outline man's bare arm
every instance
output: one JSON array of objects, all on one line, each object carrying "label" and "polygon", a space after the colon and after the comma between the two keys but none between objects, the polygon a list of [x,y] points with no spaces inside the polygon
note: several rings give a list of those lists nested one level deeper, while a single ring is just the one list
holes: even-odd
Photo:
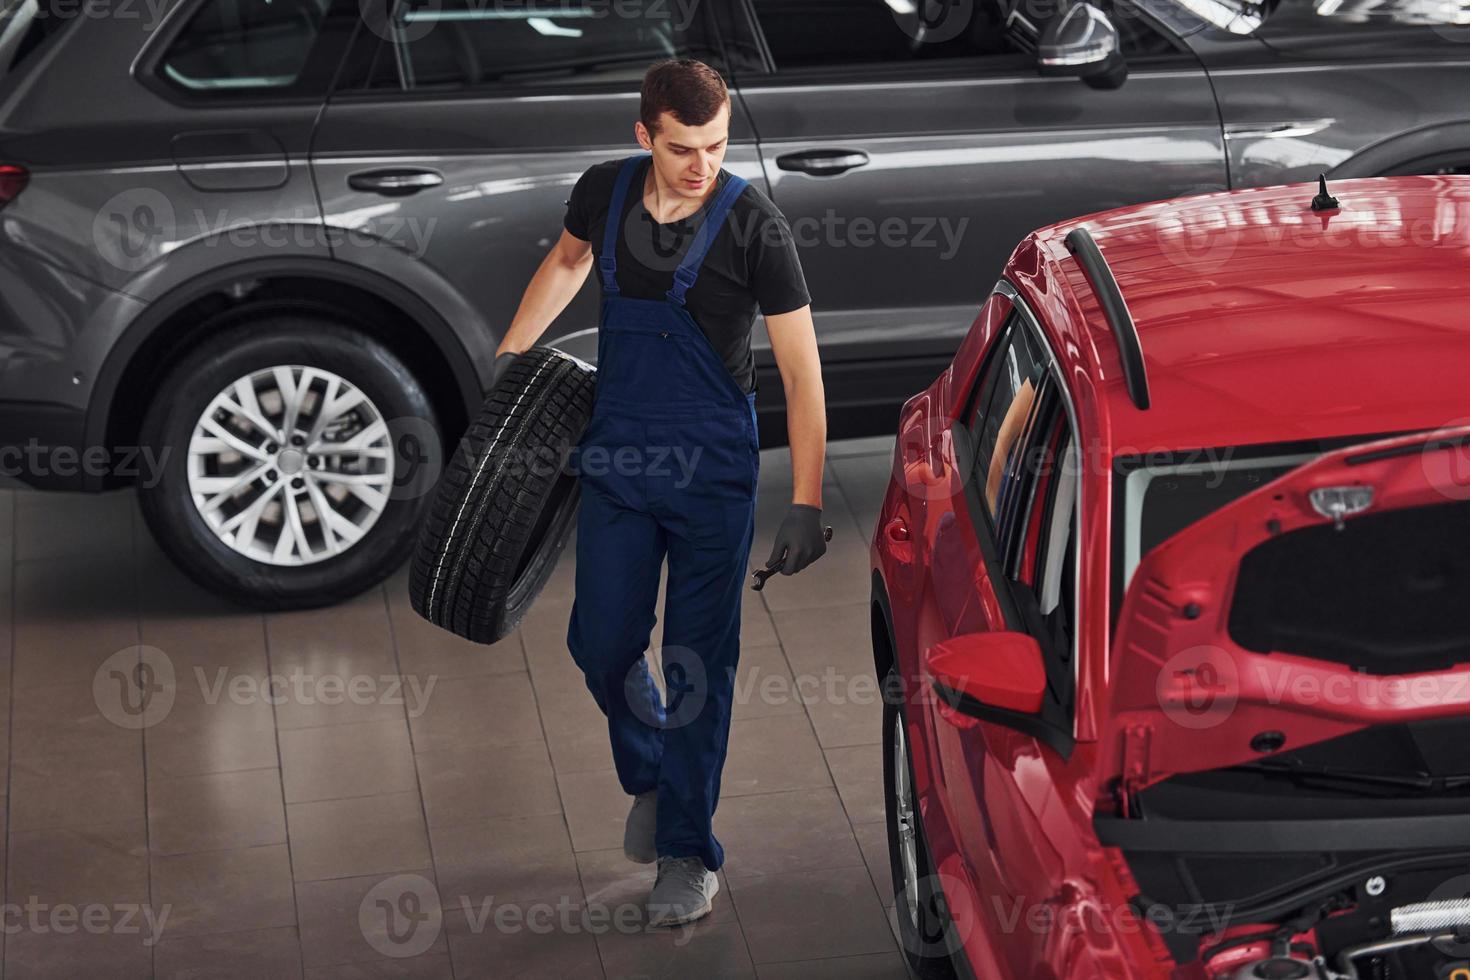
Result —
[{"label": "man's bare arm", "polygon": [[496,352],[497,356],[507,353],[522,353],[535,344],[542,334],[573,299],[582,286],[593,263],[593,254],[590,243],[577,238],[563,228],[560,238],[548,253],[529,283],[513,320]]},{"label": "man's bare arm", "polygon": [[792,503],[820,507],[826,436],[825,397],[818,350],[810,305],[787,313],[765,317],[766,327],[782,379],[786,398],[790,449],[794,482]]}]

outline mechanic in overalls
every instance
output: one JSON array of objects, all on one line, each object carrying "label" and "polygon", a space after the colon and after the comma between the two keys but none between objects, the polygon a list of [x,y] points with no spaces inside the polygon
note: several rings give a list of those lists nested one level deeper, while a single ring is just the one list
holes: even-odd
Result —
[{"label": "mechanic in overalls", "polygon": [[[655,64],[644,77],[636,136],[646,153],[593,166],[580,177],[568,202],[564,232],[532,280],[497,355],[497,377],[509,360],[532,344],[578,292],[595,260],[603,293],[593,417],[572,461],[582,483],[576,554],[576,596],[568,627],[567,644],[607,722],[620,786],[634,799],[625,826],[624,854],[632,861],[658,864],[647,913],[651,925],[678,925],[709,913],[725,852],[711,830],[726,752],[739,646],[741,604],[752,540],[759,460],[750,336],[757,311],[763,315],[785,389],[794,484],[791,506],[777,533],[771,559],[788,576],[825,553],[820,507],[826,428],[823,387],[808,294],[788,224],[768,196],[722,168],[732,104],[720,74],[701,62],[684,59]],[[668,562],[662,659],[667,704],[645,664],[664,557]]]}]

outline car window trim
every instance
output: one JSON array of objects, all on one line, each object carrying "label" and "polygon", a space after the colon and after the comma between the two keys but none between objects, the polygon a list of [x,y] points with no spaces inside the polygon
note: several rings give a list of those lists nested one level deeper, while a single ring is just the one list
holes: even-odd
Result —
[{"label": "car window trim", "polygon": [[[546,97],[622,95],[638,92],[638,80],[593,82],[572,85],[556,82],[540,83],[523,86],[488,84],[403,88],[401,71],[399,88],[375,88],[363,87],[368,78],[342,79],[349,63],[360,70],[371,69],[384,46],[395,44],[392,40],[364,30],[360,19],[358,28],[342,57],[328,97],[331,102],[339,104],[460,100],[491,101]],[[696,12],[714,49],[719,52],[720,64],[711,65],[734,85],[735,77],[728,51],[718,23],[711,9],[701,4]],[[358,43],[364,44],[364,51],[357,47]]]},{"label": "car window trim", "polygon": [[[358,17],[352,29],[335,52],[335,60],[330,66],[322,65],[323,84],[318,91],[299,94],[282,94],[270,88],[203,91],[191,91],[171,83],[164,78],[160,66],[170,47],[204,5],[215,0],[183,0],[166,13],[130,63],[128,73],[138,84],[174,105],[191,108],[216,106],[236,108],[322,106],[334,87],[363,26],[362,18]],[[331,17],[333,4],[329,4],[327,13],[323,15],[323,24]]]},{"label": "car window trim", "polygon": [[[1039,346],[1046,359],[1046,368],[1053,376],[1072,434],[1073,447],[1079,459],[1084,459],[1081,430],[1073,397],[1065,382],[1066,376],[1053,348],[1042,329],[1035,313],[1014,285],[1002,276],[993,289],[993,294],[999,294],[1009,301],[1020,322]],[[1079,466],[1076,473],[1077,489],[1073,506],[1077,529],[1073,544],[1073,580],[1074,598],[1071,649],[1072,710],[1068,719],[1069,730],[1075,736],[1078,720],[1076,707],[1080,678],[1081,655],[1080,640],[1083,631],[1080,627],[1086,614],[1083,609],[1082,575],[1084,566],[1081,543],[1085,536],[1085,504],[1089,502],[1084,468]]]}]

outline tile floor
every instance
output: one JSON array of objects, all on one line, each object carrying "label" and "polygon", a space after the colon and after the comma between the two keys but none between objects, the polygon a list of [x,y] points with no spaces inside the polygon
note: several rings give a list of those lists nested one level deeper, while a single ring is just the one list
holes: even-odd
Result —
[{"label": "tile floor", "polygon": [[[410,611],[403,569],[381,587],[333,609],[266,616],[239,611],[195,587],[158,552],[128,492],[89,497],[0,489],[0,671],[6,828],[3,975],[7,978],[389,978],[630,977],[895,978],[905,975],[893,938],[883,813],[878,700],[869,664],[867,543],[888,472],[891,438],[832,444],[824,489],[825,518],[837,531],[826,557],[797,578],[775,578],[761,595],[746,591],[741,672],[716,829],[728,852],[714,914],[686,930],[645,932],[640,916],[652,872],[621,857],[621,826],[628,804],[613,774],[603,721],[563,645],[573,583],[571,549],[520,631],[493,647],[476,646],[434,629]],[[790,494],[787,451],[764,453],[754,563],[763,561]],[[143,705],[126,702],[113,653],[132,658],[144,646],[142,681],[167,692]]]}]

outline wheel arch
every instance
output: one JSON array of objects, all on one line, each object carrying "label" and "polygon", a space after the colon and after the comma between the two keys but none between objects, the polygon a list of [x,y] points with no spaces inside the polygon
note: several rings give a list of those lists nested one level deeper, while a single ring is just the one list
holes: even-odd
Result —
[{"label": "wheel arch", "polygon": [[1328,172],[1328,177],[1344,179],[1385,175],[1420,161],[1427,162],[1441,157],[1458,159],[1462,164],[1470,164],[1470,122],[1454,122],[1434,125],[1393,135],[1363,149]]},{"label": "wheel arch", "polygon": [[[152,388],[184,357],[205,340],[234,324],[273,312],[320,313],[359,328],[387,346],[408,365],[423,384],[439,418],[446,452],[451,451],[483,397],[483,385],[474,367],[478,360],[448,323],[429,304],[405,288],[378,275],[327,260],[256,260],[219,269],[182,284],[149,305],[122,333],[99,371],[85,419],[86,445],[135,446]],[[87,490],[102,490],[127,483],[124,478],[89,475]]]},{"label": "wheel arch", "polygon": [[895,641],[891,605],[880,571],[874,570],[872,574],[872,594],[870,604],[871,639],[876,677],[881,684],[896,661]]}]

